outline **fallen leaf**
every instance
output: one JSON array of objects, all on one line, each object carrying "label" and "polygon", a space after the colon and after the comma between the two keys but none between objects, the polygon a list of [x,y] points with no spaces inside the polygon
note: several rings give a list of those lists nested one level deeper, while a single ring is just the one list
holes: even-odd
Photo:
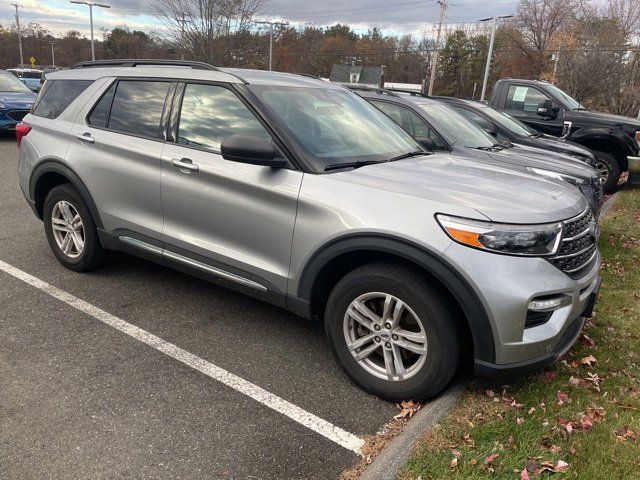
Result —
[{"label": "fallen leaf", "polygon": [[450,463],[450,467],[453,469],[457,468],[458,464],[458,458],[454,457],[451,461]]},{"label": "fallen leaf", "polygon": [[590,367],[595,363],[597,362],[596,358],[592,355],[588,355],[588,356],[583,357],[580,361],[581,364]]},{"label": "fallen leaf", "polygon": [[560,406],[566,403],[570,403],[571,401],[569,398],[568,394],[564,392],[558,391],[557,393],[558,405]]},{"label": "fallen leaf", "polygon": [[524,467],[520,473],[520,480],[530,480],[530,477],[527,469],[525,468]]},{"label": "fallen leaf", "polygon": [[564,472],[569,468],[569,464],[566,462],[562,460],[558,460],[558,461],[554,469],[555,474],[556,473],[560,473]]},{"label": "fallen leaf", "polygon": [[517,417],[516,419],[516,423],[519,425],[523,424],[525,420],[523,419],[525,418]]},{"label": "fallen leaf", "polygon": [[536,411],[535,407],[531,407],[528,411],[528,414],[531,415]]},{"label": "fallen leaf", "polygon": [[498,453],[492,453],[492,454],[486,457],[484,461],[484,463],[488,465],[489,464],[493,462],[499,455]]},{"label": "fallen leaf", "polygon": [[415,403],[411,400],[407,401],[403,401],[397,408],[401,408],[401,412],[393,417],[394,419],[399,420],[407,418],[410,418],[417,413],[420,409],[422,405],[418,403]]},{"label": "fallen leaf", "polygon": [[454,449],[453,451],[452,449],[452,454],[453,454],[455,458],[460,458],[462,454],[459,450]]},{"label": "fallen leaf", "polygon": [[581,381],[581,379],[571,376],[568,381],[570,385],[575,387],[576,386],[580,385]]}]

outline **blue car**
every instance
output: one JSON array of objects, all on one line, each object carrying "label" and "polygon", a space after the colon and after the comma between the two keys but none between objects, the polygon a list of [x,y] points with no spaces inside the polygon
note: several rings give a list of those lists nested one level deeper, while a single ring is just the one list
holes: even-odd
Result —
[{"label": "blue car", "polygon": [[31,109],[36,99],[36,94],[32,91],[13,75],[6,72],[0,71],[0,131],[14,130],[17,124],[21,121]]}]

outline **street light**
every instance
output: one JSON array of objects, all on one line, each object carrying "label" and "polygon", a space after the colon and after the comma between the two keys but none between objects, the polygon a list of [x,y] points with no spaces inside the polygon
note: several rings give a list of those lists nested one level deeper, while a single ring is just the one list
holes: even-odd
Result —
[{"label": "street light", "polygon": [[480,101],[484,101],[490,67],[491,60],[493,49],[497,20],[500,19],[512,18],[514,15],[504,15],[502,16],[496,16],[480,19],[479,22],[492,21],[492,28],[491,32],[489,49],[486,63],[483,83]]},{"label": "street light", "polygon": [[99,3],[92,0],[70,0],[70,3],[77,4],[83,4],[89,6],[90,18],[91,43],[92,61],[95,61],[95,51],[93,29],[93,17],[92,10],[94,6],[98,7],[107,8],[111,8],[111,6],[106,4]]},{"label": "street light", "polygon": [[49,43],[51,46],[52,65],[52,67],[55,67],[55,56],[54,49],[55,43],[52,41],[49,42]]}]

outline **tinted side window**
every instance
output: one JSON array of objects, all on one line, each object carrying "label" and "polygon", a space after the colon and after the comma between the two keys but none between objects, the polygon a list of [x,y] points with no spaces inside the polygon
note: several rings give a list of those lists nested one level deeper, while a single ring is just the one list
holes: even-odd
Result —
[{"label": "tinted side window", "polygon": [[188,84],[185,89],[180,116],[178,135],[178,143],[189,146],[194,146],[218,152],[224,138],[236,134],[262,137],[269,140],[270,136],[262,125],[234,93],[223,87],[212,85]]},{"label": "tinted side window", "polygon": [[57,80],[53,81],[49,81],[47,88],[39,99],[33,113],[35,115],[47,118],[56,118],[93,82],[82,80]]},{"label": "tinted side window", "polygon": [[165,100],[170,84],[169,82],[151,81],[132,81],[128,80],[118,82],[111,108],[111,112],[108,122],[108,128],[126,133],[156,138],[160,136],[159,128]]},{"label": "tinted side window", "polygon": [[429,138],[434,141],[434,146],[438,149],[443,149],[447,147],[444,141],[431,127],[425,120],[409,109],[385,102],[377,102],[373,101],[372,103],[387,115],[410,134],[413,138]]},{"label": "tinted side window", "polygon": [[455,110],[466,117],[477,125],[486,130],[493,130],[494,128],[492,123],[483,117],[471,111],[464,108],[461,108],[457,106],[452,106]]},{"label": "tinted side window", "polygon": [[523,86],[511,85],[508,90],[505,108],[508,110],[518,110],[533,114],[537,113],[538,104],[543,100],[550,98],[536,88]]},{"label": "tinted side window", "polygon": [[106,128],[108,125],[108,118],[114,94],[117,85],[114,83],[96,104],[88,118],[88,123],[93,126]]}]

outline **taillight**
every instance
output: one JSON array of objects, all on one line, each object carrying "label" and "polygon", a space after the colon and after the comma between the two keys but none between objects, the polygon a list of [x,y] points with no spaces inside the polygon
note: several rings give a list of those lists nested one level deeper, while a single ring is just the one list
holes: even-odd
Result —
[{"label": "taillight", "polygon": [[636,131],[635,136],[636,141],[640,147],[640,131]]},{"label": "taillight", "polygon": [[20,123],[16,125],[15,130],[15,132],[16,140],[19,147],[23,137],[27,135],[30,131],[32,127],[24,123]]}]

